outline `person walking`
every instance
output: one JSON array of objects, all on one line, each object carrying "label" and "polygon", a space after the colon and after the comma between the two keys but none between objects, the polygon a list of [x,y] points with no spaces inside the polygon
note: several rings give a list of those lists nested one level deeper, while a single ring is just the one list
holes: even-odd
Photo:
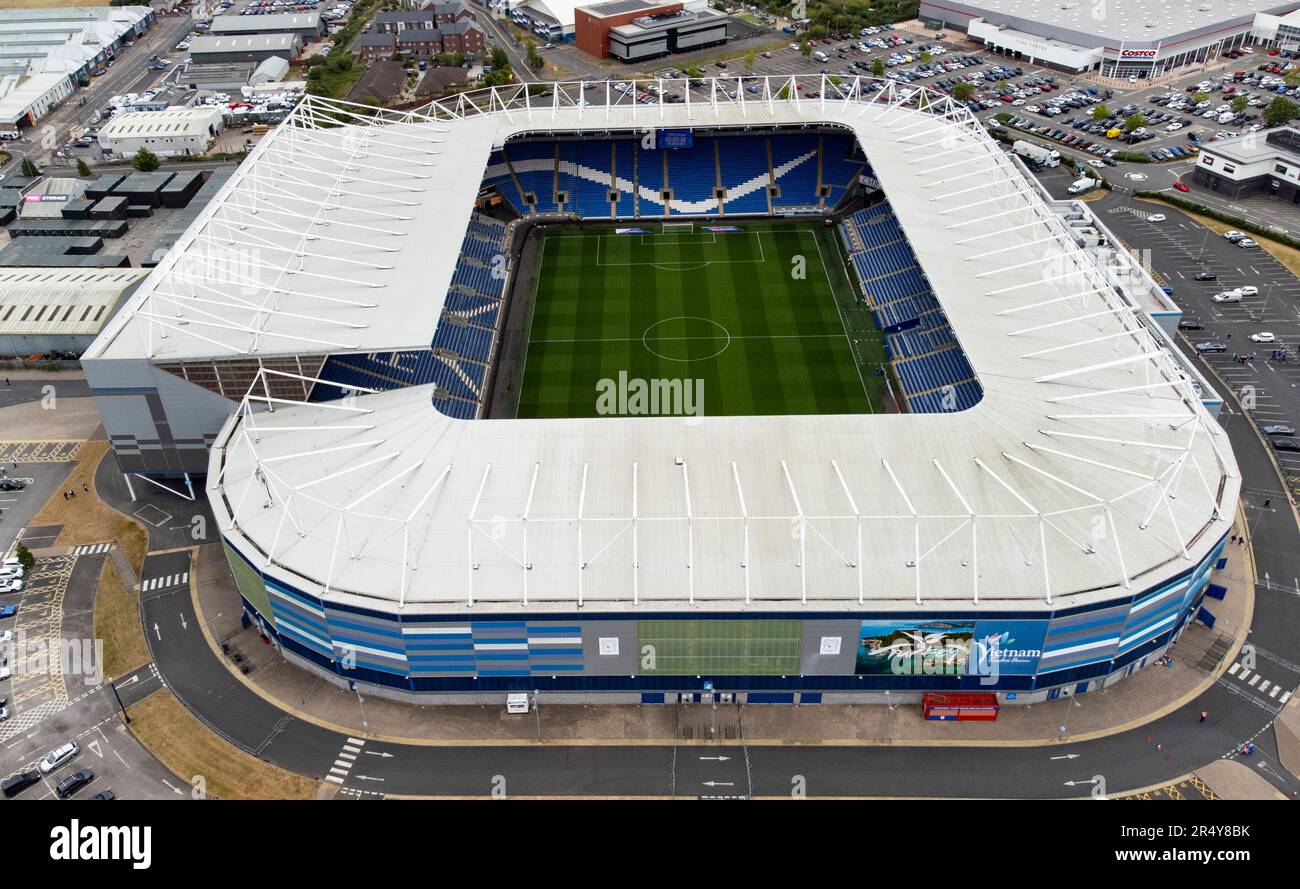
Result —
[{"label": "person walking", "polygon": [[1267,498],[1264,500],[1263,507],[1265,509],[1269,509],[1271,504],[1271,498]]},{"label": "person walking", "polygon": [[1207,710],[1200,711],[1199,722],[1202,723],[1206,722],[1208,717],[1208,712]]}]

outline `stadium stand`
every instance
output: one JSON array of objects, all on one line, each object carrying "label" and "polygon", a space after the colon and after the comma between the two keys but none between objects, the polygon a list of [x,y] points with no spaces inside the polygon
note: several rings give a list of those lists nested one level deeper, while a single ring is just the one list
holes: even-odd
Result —
[{"label": "stadium stand", "polygon": [[[850,186],[866,167],[866,160],[855,156],[856,143],[849,135],[796,132],[761,136],[741,135],[696,138],[690,148],[647,149],[633,139],[587,140],[580,142],[517,142],[491,154],[484,178],[484,188],[494,188],[519,214],[573,212],[584,218],[649,218],[671,216],[769,213],[768,186],[779,184],[780,195],[771,202],[778,207],[834,207],[848,192]],[[721,185],[727,193],[720,206],[715,190]],[[612,210],[608,192],[619,193]],[[664,189],[670,189],[672,194],[665,207]],[[567,198],[562,206],[555,197]]]},{"label": "stadium stand", "polygon": [[313,402],[340,398],[356,390],[385,390],[433,383],[436,387],[433,400],[438,409],[458,419],[473,419],[481,415],[485,394],[484,387],[498,338],[505,277],[494,271],[504,253],[505,224],[475,212],[470,221],[444,307],[428,349],[362,354],[337,354],[328,356],[312,394]]},{"label": "stadium stand", "polygon": [[902,394],[910,411],[920,413],[946,412],[970,408],[982,399],[982,391],[912,250],[887,201],[857,211],[839,224],[840,236],[877,325],[885,336],[885,347],[903,390]]}]

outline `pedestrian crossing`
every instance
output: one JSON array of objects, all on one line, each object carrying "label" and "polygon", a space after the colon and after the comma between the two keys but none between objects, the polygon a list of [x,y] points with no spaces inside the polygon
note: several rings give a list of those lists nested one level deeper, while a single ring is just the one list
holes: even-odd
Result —
[{"label": "pedestrian crossing", "polygon": [[184,585],[188,582],[189,573],[186,571],[178,574],[163,575],[145,580],[141,586],[141,592],[147,592],[153,590],[157,590]]},{"label": "pedestrian crossing", "polygon": [[1239,660],[1226,670],[1226,674],[1248,689],[1257,697],[1269,700],[1279,706],[1283,706],[1293,697],[1294,689],[1265,678],[1260,672],[1244,667]]},{"label": "pedestrian crossing", "polygon": [[112,541],[107,543],[89,544],[76,546],[71,553],[76,556],[84,556],[101,554],[109,552],[113,545]]},{"label": "pedestrian crossing", "polygon": [[325,777],[326,781],[336,784],[342,785],[355,763],[357,757],[361,754],[365,741],[360,739],[349,737],[340,752],[329,772]]}]

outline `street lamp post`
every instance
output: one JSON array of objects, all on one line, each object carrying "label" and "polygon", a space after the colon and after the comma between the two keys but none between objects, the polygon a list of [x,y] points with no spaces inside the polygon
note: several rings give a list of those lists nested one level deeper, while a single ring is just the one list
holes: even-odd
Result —
[{"label": "street lamp post", "polygon": [[540,722],[540,690],[535,688],[533,695],[533,707],[535,715],[537,738],[538,742],[542,740],[542,734]]}]

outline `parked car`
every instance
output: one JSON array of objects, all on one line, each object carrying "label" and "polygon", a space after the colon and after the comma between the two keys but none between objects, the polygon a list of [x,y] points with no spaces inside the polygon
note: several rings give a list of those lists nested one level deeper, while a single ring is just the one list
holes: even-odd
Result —
[{"label": "parked car", "polygon": [[4,779],[0,784],[0,791],[6,798],[10,798],[20,793],[35,784],[40,782],[42,776],[36,771],[28,771],[13,774]]},{"label": "parked car", "polygon": [[1212,342],[1204,342],[1195,344],[1195,348],[1198,353],[1219,353],[1227,351],[1227,346],[1221,342],[1214,341]]},{"label": "parked car", "polygon": [[1184,318],[1179,321],[1177,325],[1178,329],[1183,330],[1200,330],[1204,329],[1204,325],[1199,319],[1191,318]]},{"label": "parked car", "polygon": [[1153,223],[1158,223],[1166,221],[1167,218],[1165,214],[1159,213],[1151,214],[1147,217],[1147,221]]},{"label": "parked car", "polygon": [[1199,281],[1217,281],[1217,273],[1210,271],[1202,271],[1194,274],[1194,280]]},{"label": "parked car", "polygon": [[57,747],[38,763],[38,768],[41,773],[48,774],[56,770],[69,762],[79,754],[79,745],[74,741],[69,741]]},{"label": "parked car", "polygon": [[88,798],[91,800],[114,800],[117,798],[111,789],[105,789]]},{"label": "parked car", "polygon": [[1213,301],[1217,303],[1228,303],[1241,302],[1243,297],[1239,291],[1227,291],[1216,294],[1212,297]]},{"label": "parked car", "polygon": [[24,490],[28,482],[18,479],[6,478],[0,480],[0,491],[8,492]]},{"label": "parked car", "polygon": [[1235,230],[1231,230],[1224,233],[1223,237],[1228,240],[1235,243],[1247,237],[1245,233]]},{"label": "parked car", "polygon": [[1300,440],[1293,438],[1275,438],[1271,440],[1272,445],[1275,450],[1294,452],[1300,451]]},{"label": "parked car", "polygon": [[1252,342],[1262,344],[1268,344],[1277,342],[1278,338],[1272,332],[1261,332],[1259,333],[1253,334],[1249,337]]},{"label": "parked car", "polygon": [[60,781],[56,786],[56,792],[60,799],[68,799],[94,779],[94,773],[90,768],[78,770]]},{"label": "parked car", "polygon": [[1244,285],[1234,289],[1244,296],[1254,296],[1259,294],[1259,287],[1251,285]]},{"label": "parked car", "polygon": [[1261,431],[1266,435],[1278,435],[1291,436],[1295,435],[1296,429],[1292,425],[1280,424],[1269,424],[1261,426]]},{"label": "parked car", "polygon": [[8,605],[0,606],[0,619],[5,619],[16,616],[17,606],[10,604]]},{"label": "parked car", "polygon": [[1250,238],[1243,238],[1235,242],[1239,248],[1253,248],[1258,246],[1258,243],[1254,240]]}]

